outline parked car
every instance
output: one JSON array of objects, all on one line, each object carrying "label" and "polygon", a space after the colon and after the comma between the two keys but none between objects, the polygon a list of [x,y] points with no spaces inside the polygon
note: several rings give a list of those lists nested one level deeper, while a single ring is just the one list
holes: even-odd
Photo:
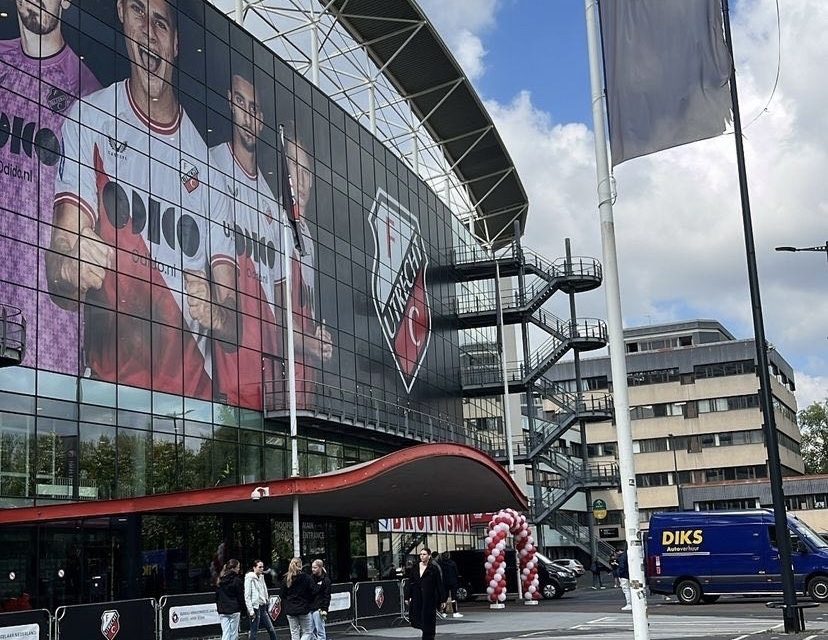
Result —
[{"label": "parked car", "polygon": [[585,574],[585,569],[583,565],[578,560],[567,558],[558,559],[552,560],[553,564],[564,567],[575,573],[576,576],[581,576]]},{"label": "parked car", "polygon": [[[457,550],[451,552],[451,557],[458,566],[459,584],[457,599],[462,602],[485,594],[487,588],[484,550]],[[560,599],[565,592],[575,590],[577,585],[575,573],[556,564],[538,552],[536,557],[540,592],[545,599]],[[515,550],[506,550],[506,573],[507,593],[517,593],[517,570]]]}]

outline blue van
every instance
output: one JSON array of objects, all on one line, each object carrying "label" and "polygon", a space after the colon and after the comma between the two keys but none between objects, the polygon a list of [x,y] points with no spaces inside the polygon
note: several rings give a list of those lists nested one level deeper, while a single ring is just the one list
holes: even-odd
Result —
[{"label": "blue van", "polygon": [[[699,511],[655,513],[652,517],[646,539],[647,582],[651,593],[673,595],[683,604],[713,603],[723,594],[782,594],[782,588],[773,511],[756,509],[745,511]],[[787,517],[791,543],[796,590],[820,602],[828,602],[828,542],[790,513]]]}]

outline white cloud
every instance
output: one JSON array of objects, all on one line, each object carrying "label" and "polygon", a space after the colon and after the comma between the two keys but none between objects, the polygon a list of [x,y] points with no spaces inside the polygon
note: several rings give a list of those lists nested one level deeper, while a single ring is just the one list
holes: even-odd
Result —
[{"label": "white cloud", "polygon": [[[775,245],[816,245],[825,242],[828,207],[824,175],[828,160],[828,85],[822,81],[826,49],[824,33],[828,32],[828,3],[814,0],[782,4],[782,72],[771,106],[753,123],[754,117],[762,112],[774,82],[777,55],[776,4],[770,0],[738,3],[733,25],[741,109],[747,127],[745,144],[755,240],[767,337],[796,368],[800,399],[818,396],[828,377],[828,269],[824,253],[775,253]],[[615,170],[618,194],[615,217],[625,324],[635,325],[700,317],[719,319],[739,337],[753,336],[733,136],[726,136],[666,151],[623,164]],[[530,92],[516,86],[514,99],[505,104],[489,100],[486,104],[514,160],[529,197],[531,208],[524,242],[550,258],[564,254],[563,237],[572,237],[574,253],[601,256],[592,129],[591,123],[556,123],[532,101]],[[603,291],[581,296],[579,315],[605,316]],[[566,300],[560,300],[558,312],[566,315]]]},{"label": "white cloud", "polygon": [[796,371],[795,374],[797,389],[796,393],[797,405],[800,410],[805,408],[814,402],[823,402],[828,400],[828,376],[811,376],[803,372]]},{"label": "white cloud", "polygon": [[486,52],[481,36],[492,28],[495,24],[496,13],[499,6],[498,0],[453,0],[449,2],[442,0],[421,0],[420,3],[425,13],[441,35],[449,48],[468,77],[473,80],[479,78],[485,72],[485,59]]}]

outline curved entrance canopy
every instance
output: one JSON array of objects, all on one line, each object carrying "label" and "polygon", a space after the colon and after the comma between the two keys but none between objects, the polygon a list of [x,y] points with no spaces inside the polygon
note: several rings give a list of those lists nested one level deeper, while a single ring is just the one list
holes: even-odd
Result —
[{"label": "curved entrance canopy", "polygon": [[[442,443],[412,446],[375,460],[317,476],[203,489],[176,493],[106,501],[84,502],[0,510],[0,525],[149,513],[252,514],[290,514],[294,495],[300,495],[300,512],[305,516],[371,519],[425,515],[488,512],[508,507],[524,510],[528,507],[525,495],[500,465],[479,450],[459,444]],[[260,499],[251,499],[254,492]]]}]

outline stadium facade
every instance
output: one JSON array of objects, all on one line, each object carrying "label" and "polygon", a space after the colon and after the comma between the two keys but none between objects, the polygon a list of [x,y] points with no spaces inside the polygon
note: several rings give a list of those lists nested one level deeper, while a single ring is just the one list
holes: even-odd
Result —
[{"label": "stadium facade", "polygon": [[[538,394],[562,407],[560,422],[553,426],[529,415],[520,462],[537,478],[558,474],[570,479],[564,491],[544,494],[536,481],[534,517],[543,522],[585,485],[605,487],[617,482],[617,468],[596,469],[546,454],[558,436],[577,422],[607,417],[607,398],[583,405],[575,394],[544,381],[543,373],[567,351],[596,349],[607,342],[601,321],[554,318],[540,307],[557,291],[572,294],[599,286],[601,266],[593,259],[546,260],[519,246],[528,206],[519,179],[491,121],[464,76],[414,3],[350,2],[347,17],[336,2],[325,10],[360,40],[382,76],[402,94],[438,150],[447,187],[438,195],[415,155],[409,158],[388,135],[380,139],[372,107],[369,129],[263,43],[212,5],[198,0],[115,0],[108,2],[44,0],[39,6],[7,3],[0,6],[0,302],[3,308],[0,408],[0,600],[44,606],[208,589],[223,558],[266,558],[277,571],[291,554],[290,498],[301,495],[301,553],[325,558],[335,580],[373,578],[425,540],[442,549],[475,546],[474,519],[461,515],[527,504],[520,486],[484,453],[503,454],[502,392]],[[504,368],[495,327],[499,300],[504,322],[523,327],[523,355]],[[288,353],[293,342],[300,477],[291,478]],[[520,283],[509,296],[499,290],[497,273]],[[529,324],[549,338],[535,350],[530,347]]]}]

